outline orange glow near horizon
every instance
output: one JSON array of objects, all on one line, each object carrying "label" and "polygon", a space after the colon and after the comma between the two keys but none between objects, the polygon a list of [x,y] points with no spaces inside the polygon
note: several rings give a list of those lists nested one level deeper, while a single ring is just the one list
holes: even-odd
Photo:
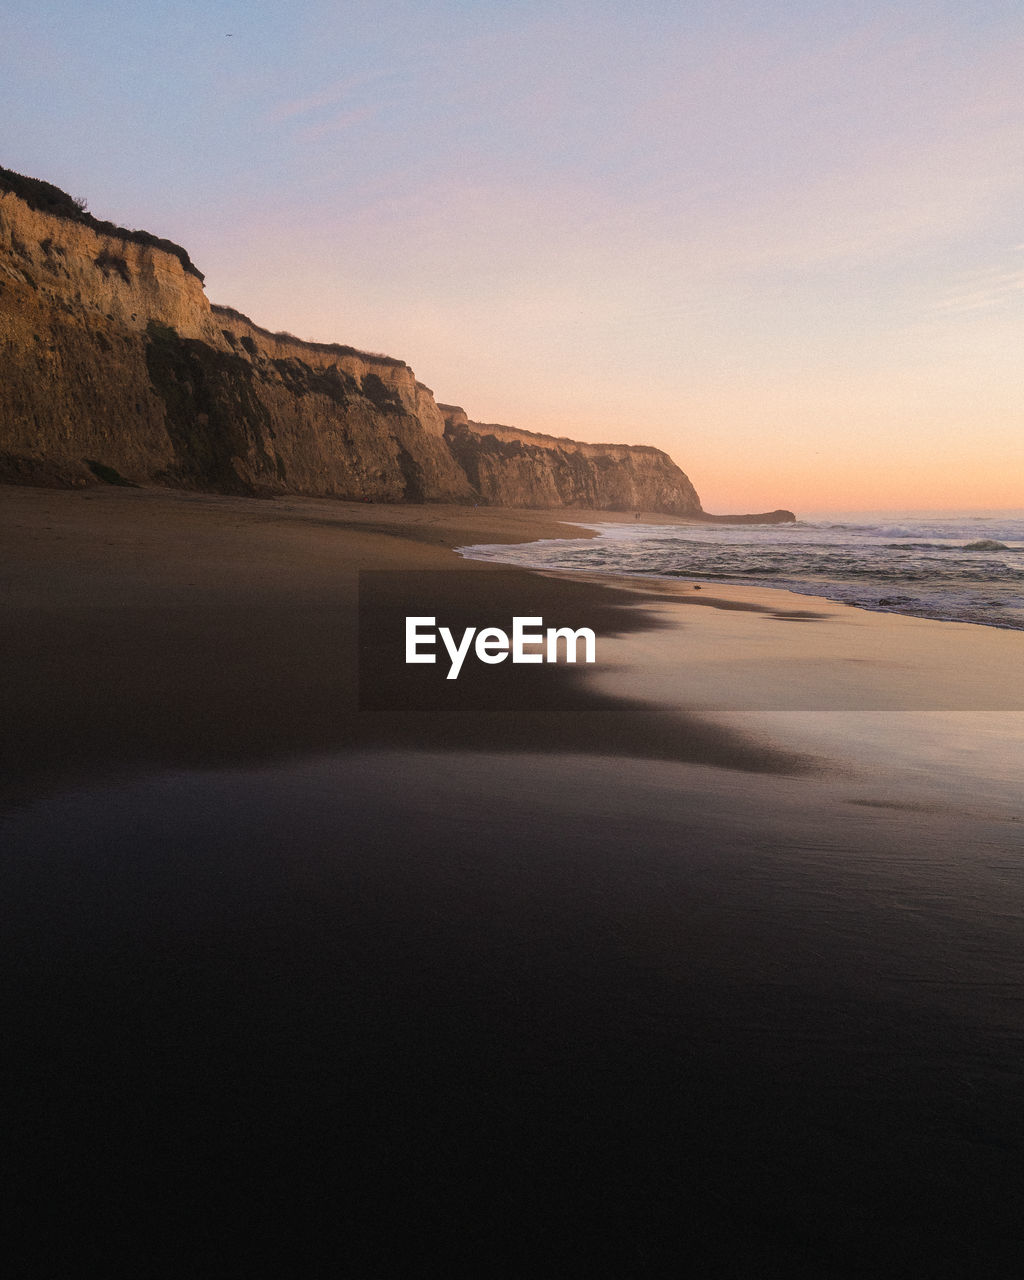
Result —
[{"label": "orange glow near horizon", "polygon": [[451,4],[301,5],[295,21],[263,2],[238,7],[235,37],[224,39],[225,16],[136,8],[112,44],[83,7],[57,1],[40,9],[19,3],[0,57],[9,93],[7,166],[86,195],[96,215],[180,241],[205,273],[210,300],[238,308],[263,326],[403,358],[443,402],[462,404],[471,418],[587,440],[653,444],[672,454],[711,510],[1019,507],[1024,501],[1024,421],[1020,353],[1024,303],[1024,102],[1018,88],[1024,37],[1013,6],[895,6],[891,4],[689,5],[627,11],[604,0],[577,6]]}]

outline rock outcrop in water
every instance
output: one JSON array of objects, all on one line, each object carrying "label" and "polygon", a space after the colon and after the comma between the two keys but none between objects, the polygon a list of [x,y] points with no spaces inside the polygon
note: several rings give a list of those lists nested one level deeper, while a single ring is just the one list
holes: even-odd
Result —
[{"label": "rock outcrop in water", "polygon": [[288,493],[381,501],[441,501],[664,512],[706,519],[692,484],[664,452],[643,446],[595,445],[470,422],[461,410],[439,407],[405,362],[339,345],[311,343],[262,329],[240,313],[208,303],[200,274],[184,249],[166,240],[99,221],[59,188],[0,169],[0,480],[72,485],[96,482],[157,483],[243,494]]}]

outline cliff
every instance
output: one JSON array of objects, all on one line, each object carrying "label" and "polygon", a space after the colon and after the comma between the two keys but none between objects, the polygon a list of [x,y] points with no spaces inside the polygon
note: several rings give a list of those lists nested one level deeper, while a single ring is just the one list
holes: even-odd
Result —
[{"label": "cliff", "polygon": [[78,202],[51,185],[0,169],[0,480],[73,485],[96,482],[153,483],[258,495],[289,493],[360,500],[482,502],[514,506],[574,507],[671,513],[705,519],[692,484],[667,455],[656,449],[623,445],[596,445],[470,422],[462,410],[438,404],[404,361],[264,330],[234,309],[209,304],[201,275],[183,248],[169,241],[97,220]]},{"label": "cliff", "polygon": [[453,454],[481,498],[496,505],[535,507],[572,507],[611,510],[645,510],[702,518],[701,503],[690,481],[666,453],[650,447],[608,444],[589,444],[500,425],[470,422],[461,407],[440,405],[445,418],[445,437]]},{"label": "cliff", "polygon": [[240,493],[330,495],[350,499],[471,501],[474,494],[443,439],[444,423],[431,394],[401,361],[264,331],[236,311],[209,305],[199,275],[176,246],[162,247],[153,237],[42,211],[10,190],[0,190],[0,478],[70,484],[91,482],[96,475]]}]

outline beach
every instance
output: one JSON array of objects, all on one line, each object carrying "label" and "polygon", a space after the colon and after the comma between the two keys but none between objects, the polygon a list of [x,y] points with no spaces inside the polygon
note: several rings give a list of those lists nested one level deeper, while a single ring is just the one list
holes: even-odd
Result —
[{"label": "beach", "polygon": [[[535,573],[461,558],[455,547],[575,536],[610,513],[362,504],[104,487],[78,491],[2,489],[4,781],[0,815],[9,871],[4,912],[16,1111],[9,1205],[53,1218],[33,1244],[55,1266],[94,1251],[139,1274],[244,1275],[280,1252],[296,1274],[390,1275],[449,1270],[501,1275],[654,1274],[706,1250],[714,1276],[811,1266],[821,1275],[997,1275],[1020,1244],[1022,971],[1020,954],[1024,633],[860,610],[782,591]],[[598,632],[595,668],[502,663],[425,681],[404,664],[393,622],[410,612],[479,628],[525,615]]]}]

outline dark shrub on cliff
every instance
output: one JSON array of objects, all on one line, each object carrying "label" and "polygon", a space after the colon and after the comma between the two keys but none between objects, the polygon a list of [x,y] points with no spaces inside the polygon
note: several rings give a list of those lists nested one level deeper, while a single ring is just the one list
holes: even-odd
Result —
[{"label": "dark shrub on cliff", "polygon": [[144,230],[130,230],[96,218],[86,210],[86,202],[80,197],[73,197],[51,183],[22,175],[0,167],[0,191],[7,191],[16,195],[37,211],[83,224],[102,234],[159,249],[178,257],[185,271],[202,281],[205,277],[195,266],[184,248],[168,240],[157,237]]}]

